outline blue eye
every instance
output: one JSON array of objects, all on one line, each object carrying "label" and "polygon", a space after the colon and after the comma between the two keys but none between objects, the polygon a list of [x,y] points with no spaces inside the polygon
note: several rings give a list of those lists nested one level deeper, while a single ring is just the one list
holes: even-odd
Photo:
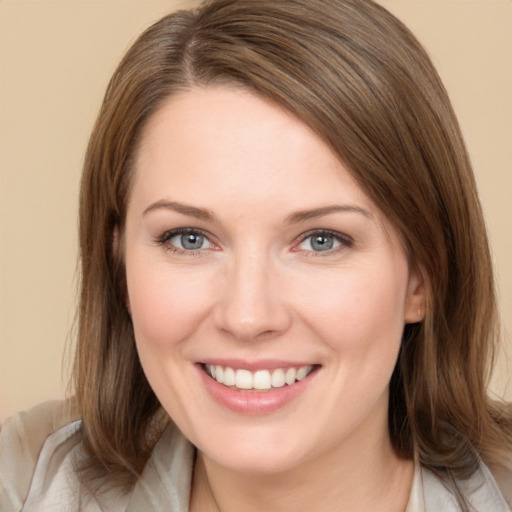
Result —
[{"label": "blue eye", "polygon": [[162,237],[161,242],[167,244],[172,249],[183,251],[194,251],[212,248],[211,242],[200,231],[194,230],[182,230],[175,230],[168,232]]},{"label": "blue eye", "polygon": [[352,242],[348,237],[342,235],[329,232],[316,232],[304,237],[299,245],[300,250],[319,252],[325,252],[335,250],[343,245],[350,246]]}]

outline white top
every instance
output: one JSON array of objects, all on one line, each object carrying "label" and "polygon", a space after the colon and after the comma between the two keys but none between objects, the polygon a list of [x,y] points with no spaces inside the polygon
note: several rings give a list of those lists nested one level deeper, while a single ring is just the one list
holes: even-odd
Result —
[{"label": "white top", "polygon": [[[112,489],[97,499],[89,497],[76,477],[75,465],[81,454],[80,420],[74,420],[61,402],[44,403],[28,412],[18,414],[7,420],[0,432],[0,512],[48,512],[55,511],[78,512],[139,512],[143,511],[166,512],[188,512],[190,490],[195,449],[174,425],[169,425],[157,444],[141,478],[129,495]],[[456,482],[464,495],[477,512],[510,512],[512,508],[512,467],[494,476],[482,462],[476,472],[467,480]],[[460,511],[453,493],[429,470],[416,466],[412,487],[406,512],[456,512]]]}]

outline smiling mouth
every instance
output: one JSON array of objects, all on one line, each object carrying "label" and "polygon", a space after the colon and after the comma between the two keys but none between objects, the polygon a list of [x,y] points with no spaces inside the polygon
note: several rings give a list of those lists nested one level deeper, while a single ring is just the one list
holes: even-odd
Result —
[{"label": "smiling mouth", "polygon": [[237,369],[225,366],[207,364],[203,364],[203,370],[213,379],[220,384],[233,389],[247,391],[262,391],[280,388],[286,386],[290,386],[304,379],[316,369],[317,365],[310,365],[297,367],[281,368],[270,370],[265,369],[259,370],[253,372],[246,369]]}]

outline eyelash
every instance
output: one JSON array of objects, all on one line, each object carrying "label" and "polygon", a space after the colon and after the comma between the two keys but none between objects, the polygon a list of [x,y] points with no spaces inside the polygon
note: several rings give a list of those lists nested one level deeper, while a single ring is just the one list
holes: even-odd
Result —
[{"label": "eyelash", "polygon": [[328,230],[317,230],[319,229],[307,232],[300,236],[298,242],[295,244],[294,248],[299,246],[309,238],[318,237],[332,237],[337,243],[338,241],[341,246],[334,248],[323,251],[305,251],[308,257],[319,257],[328,256],[339,252],[354,245],[354,240],[349,236],[339,232]]},{"label": "eyelash", "polygon": [[191,256],[200,255],[202,250],[202,249],[195,250],[189,249],[191,250],[182,249],[173,245],[168,242],[175,237],[181,235],[186,235],[190,234],[199,235],[203,237],[212,245],[211,236],[207,233],[199,229],[193,228],[179,228],[171,230],[165,232],[156,239],[157,244],[165,247],[165,249],[179,255],[183,254],[184,255]]},{"label": "eyelash", "polygon": [[[327,256],[353,246],[354,241],[350,236],[335,231],[327,230],[312,230],[303,234],[299,237],[292,250],[295,252],[299,252],[298,246],[308,239],[315,236],[320,237],[332,237],[337,243],[338,241],[341,246],[323,251],[317,251],[311,250],[303,251],[310,257],[316,257]],[[205,238],[211,244],[215,245],[211,240],[211,235],[199,229],[191,228],[179,228],[163,232],[156,240],[157,245],[165,246],[166,250],[170,251],[176,254],[192,256],[198,255],[205,249],[191,250],[182,249],[169,243],[171,239],[177,236],[190,234],[199,235]]]}]

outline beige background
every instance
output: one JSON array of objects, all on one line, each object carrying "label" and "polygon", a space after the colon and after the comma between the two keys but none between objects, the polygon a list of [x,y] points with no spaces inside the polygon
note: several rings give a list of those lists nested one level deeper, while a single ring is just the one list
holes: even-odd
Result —
[{"label": "beige background", "polygon": [[[64,396],[67,360],[63,355],[74,316],[77,192],[83,153],[107,81],[127,46],[141,30],[177,5],[188,5],[187,1],[68,0],[54,1],[0,0],[0,417],[48,398]],[[408,24],[426,46],[446,83],[462,125],[474,164],[490,232],[500,290],[506,343],[511,353],[512,311],[512,219],[510,194],[512,190],[512,0],[382,0],[381,2]],[[512,385],[506,390],[508,379],[507,358],[502,356],[493,386],[498,393],[512,400]]]}]

